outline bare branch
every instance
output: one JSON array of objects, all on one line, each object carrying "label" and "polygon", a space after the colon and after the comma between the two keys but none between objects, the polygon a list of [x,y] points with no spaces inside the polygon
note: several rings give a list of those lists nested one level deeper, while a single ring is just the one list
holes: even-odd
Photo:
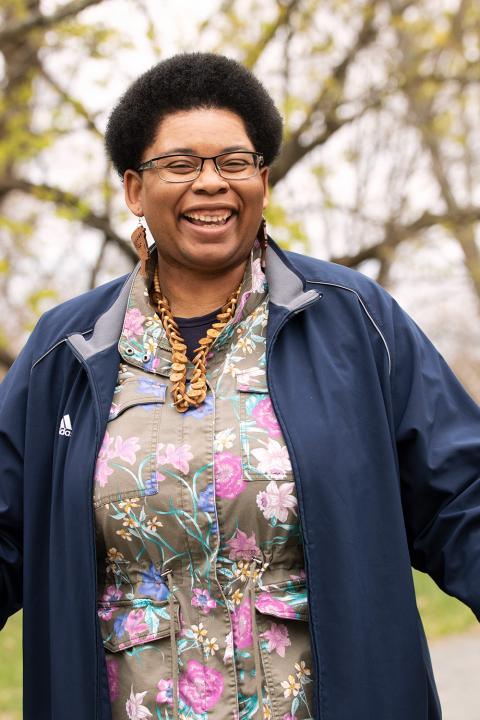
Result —
[{"label": "bare branch", "polygon": [[426,211],[414,221],[404,225],[393,223],[387,223],[385,227],[385,238],[371,246],[362,249],[354,255],[335,256],[331,261],[349,267],[356,267],[361,263],[371,259],[383,260],[388,253],[394,248],[406,241],[415,239],[421,233],[437,225],[442,225],[456,234],[457,228],[467,228],[480,221],[480,207],[470,207],[466,208],[459,208],[453,213],[449,211],[443,214],[437,214]]},{"label": "bare branch", "polygon": [[85,119],[87,124],[87,128],[93,131],[96,136],[103,139],[103,135],[95,124],[95,116],[92,116],[81,102],[77,99],[73,97],[65,90],[61,87],[57,80],[52,77],[42,64],[40,64],[39,71],[42,76],[47,82],[64,101],[72,106],[78,115]]},{"label": "bare branch", "polygon": [[[314,148],[325,143],[340,127],[351,122],[351,118],[344,119],[339,117],[338,110],[345,101],[342,91],[346,81],[348,70],[360,51],[367,47],[376,38],[378,31],[374,24],[376,7],[379,0],[373,0],[367,10],[363,25],[358,34],[355,42],[340,63],[333,68],[328,80],[324,82],[320,91],[309,107],[303,122],[288,139],[285,144],[281,156],[271,172],[271,182],[273,186],[285,176],[294,165]],[[318,123],[318,113],[324,113],[323,130],[313,140],[306,144],[302,143],[302,136]],[[359,114],[363,114],[372,106],[367,104]],[[374,104],[378,104],[378,98],[376,98]]]},{"label": "bare branch", "polygon": [[333,113],[324,119],[324,125],[322,131],[318,134],[308,143],[301,142],[301,133],[297,132],[293,135],[285,142],[280,156],[271,169],[269,176],[269,180],[272,187],[273,187],[286,176],[293,166],[314,149],[326,143],[332,135],[345,125],[348,125],[359,119],[369,111],[379,107],[381,103],[380,97],[376,96],[369,101],[364,102],[359,112],[345,117],[340,117],[337,112],[339,108],[337,107]]},{"label": "bare branch", "polygon": [[278,32],[282,27],[289,26],[292,13],[298,6],[300,0],[291,0],[287,3],[278,3],[279,7],[278,14],[273,22],[266,24],[262,35],[256,41],[243,59],[243,63],[249,68],[252,69],[267,46],[273,39]]},{"label": "bare branch", "polygon": [[107,240],[114,243],[131,261],[137,262],[137,257],[133,247],[113,230],[108,216],[96,214],[88,207],[82,199],[73,193],[68,192],[56,187],[44,184],[36,184],[23,179],[9,178],[1,178],[0,183],[0,198],[13,191],[19,191],[46,202],[50,202],[73,211],[75,219],[87,226],[102,232]]},{"label": "bare branch", "polygon": [[26,19],[8,24],[0,31],[0,44],[14,40],[19,40],[25,35],[33,30],[40,29],[45,30],[57,24],[63,20],[73,15],[76,15],[90,6],[98,4],[103,0],[72,0],[61,7],[51,15],[45,15],[37,11],[33,12]]}]

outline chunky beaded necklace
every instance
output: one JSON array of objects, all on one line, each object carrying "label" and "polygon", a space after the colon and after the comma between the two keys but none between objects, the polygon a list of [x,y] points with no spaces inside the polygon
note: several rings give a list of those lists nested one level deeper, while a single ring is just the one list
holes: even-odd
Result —
[{"label": "chunky beaded necklace", "polygon": [[213,343],[233,316],[239,297],[241,284],[230,296],[217,315],[216,320],[207,331],[207,336],[199,340],[199,347],[194,351],[193,364],[193,372],[188,391],[186,387],[187,366],[188,360],[186,353],[187,347],[180,333],[178,326],[173,317],[168,300],[162,293],[157,271],[156,269],[153,278],[153,288],[151,292],[151,299],[156,308],[169,341],[172,348],[172,364],[170,378],[172,385],[172,391],[173,403],[178,412],[184,412],[192,407],[197,407],[203,403],[207,393],[206,370],[206,358]]}]

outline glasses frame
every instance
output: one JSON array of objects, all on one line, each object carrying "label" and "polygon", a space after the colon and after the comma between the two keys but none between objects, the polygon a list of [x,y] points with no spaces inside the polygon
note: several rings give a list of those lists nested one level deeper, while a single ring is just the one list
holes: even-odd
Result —
[{"label": "glasses frame", "polygon": [[[136,168],[137,173],[152,169],[160,170],[156,164],[156,161],[172,157],[186,157],[195,158],[201,161],[197,169],[195,177],[187,180],[168,180],[158,175],[160,179],[164,182],[176,184],[181,183],[194,182],[201,174],[206,160],[213,160],[215,170],[219,176],[228,181],[241,181],[248,180],[256,176],[264,165],[264,158],[262,154],[254,151],[246,151],[240,150],[238,151],[232,151],[224,152],[214,156],[206,157],[188,153],[171,153],[155,157],[143,163]],[[235,154],[243,154],[241,153],[250,155],[254,157],[256,162],[255,171],[252,175],[242,178],[238,178],[224,177],[218,164],[218,159],[225,156]]]}]

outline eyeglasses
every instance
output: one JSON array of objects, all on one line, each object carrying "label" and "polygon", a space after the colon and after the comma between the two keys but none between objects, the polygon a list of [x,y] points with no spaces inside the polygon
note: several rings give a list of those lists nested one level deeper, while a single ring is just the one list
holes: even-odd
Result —
[{"label": "eyeglasses", "polygon": [[198,178],[202,171],[205,160],[212,160],[216,171],[223,178],[229,180],[245,180],[255,176],[264,164],[263,156],[257,152],[240,151],[222,153],[216,156],[204,157],[187,154],[179,155],[175,154],[159,156],[143,163],[137,168],[137,172],[153,169],[157,170],[158,175],[164,182],[175,183],[190,182]]}]

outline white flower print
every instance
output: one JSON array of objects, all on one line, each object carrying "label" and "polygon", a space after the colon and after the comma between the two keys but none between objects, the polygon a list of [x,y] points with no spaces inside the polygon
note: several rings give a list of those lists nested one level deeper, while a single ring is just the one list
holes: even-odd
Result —
[{"label": "white flower print", "polygon": [[132,684],[130,697],[126,703],[126,709],[129,720],[142,720],[148,717],[153,717],[151,712],[147,708],[143,706],[143,700],[147,692],[147,691],[139,693],[134,693]]},{"label": "white flower print", "polygon": [[224,665],[231,662],[233,658],[233,634],[231,630],[225,637],[225,652],[223,658]]},{"label": "white flower print", "polygon": [[214,441],[214,451],[215,453],[230,449],[235,441],[236,436],[232,428],[228,428],[223,430],[216,434]]},{"label": "white flower print", "polygon": [[286,446],[269,437],[267,448],[257,448],[252,451],[252,455],[258,460],[258,471],[278,480],[284,479],[289,471],[292,470],[287,448]]},{"label": "white flower print", "polygon": [[281,681],[281,685],[284,691],[284,697],[287,698],[291,695],[295,698],[297,696],[301,687],[300,683],[298,683],[293,675],[289,675],[287,681]]},{"label": "white flower print", "polygon": [[294,482],[288,482],[278,485],[275,481],[271,481],[267,486],[265,491],[258,493],[256,500],[258,506],[266,519],[274,518],[278,521],[282,522],[286,522],[288,517],[288,513],[290,509],[296,514],[297,499],[292,493],[294,486]]}]

